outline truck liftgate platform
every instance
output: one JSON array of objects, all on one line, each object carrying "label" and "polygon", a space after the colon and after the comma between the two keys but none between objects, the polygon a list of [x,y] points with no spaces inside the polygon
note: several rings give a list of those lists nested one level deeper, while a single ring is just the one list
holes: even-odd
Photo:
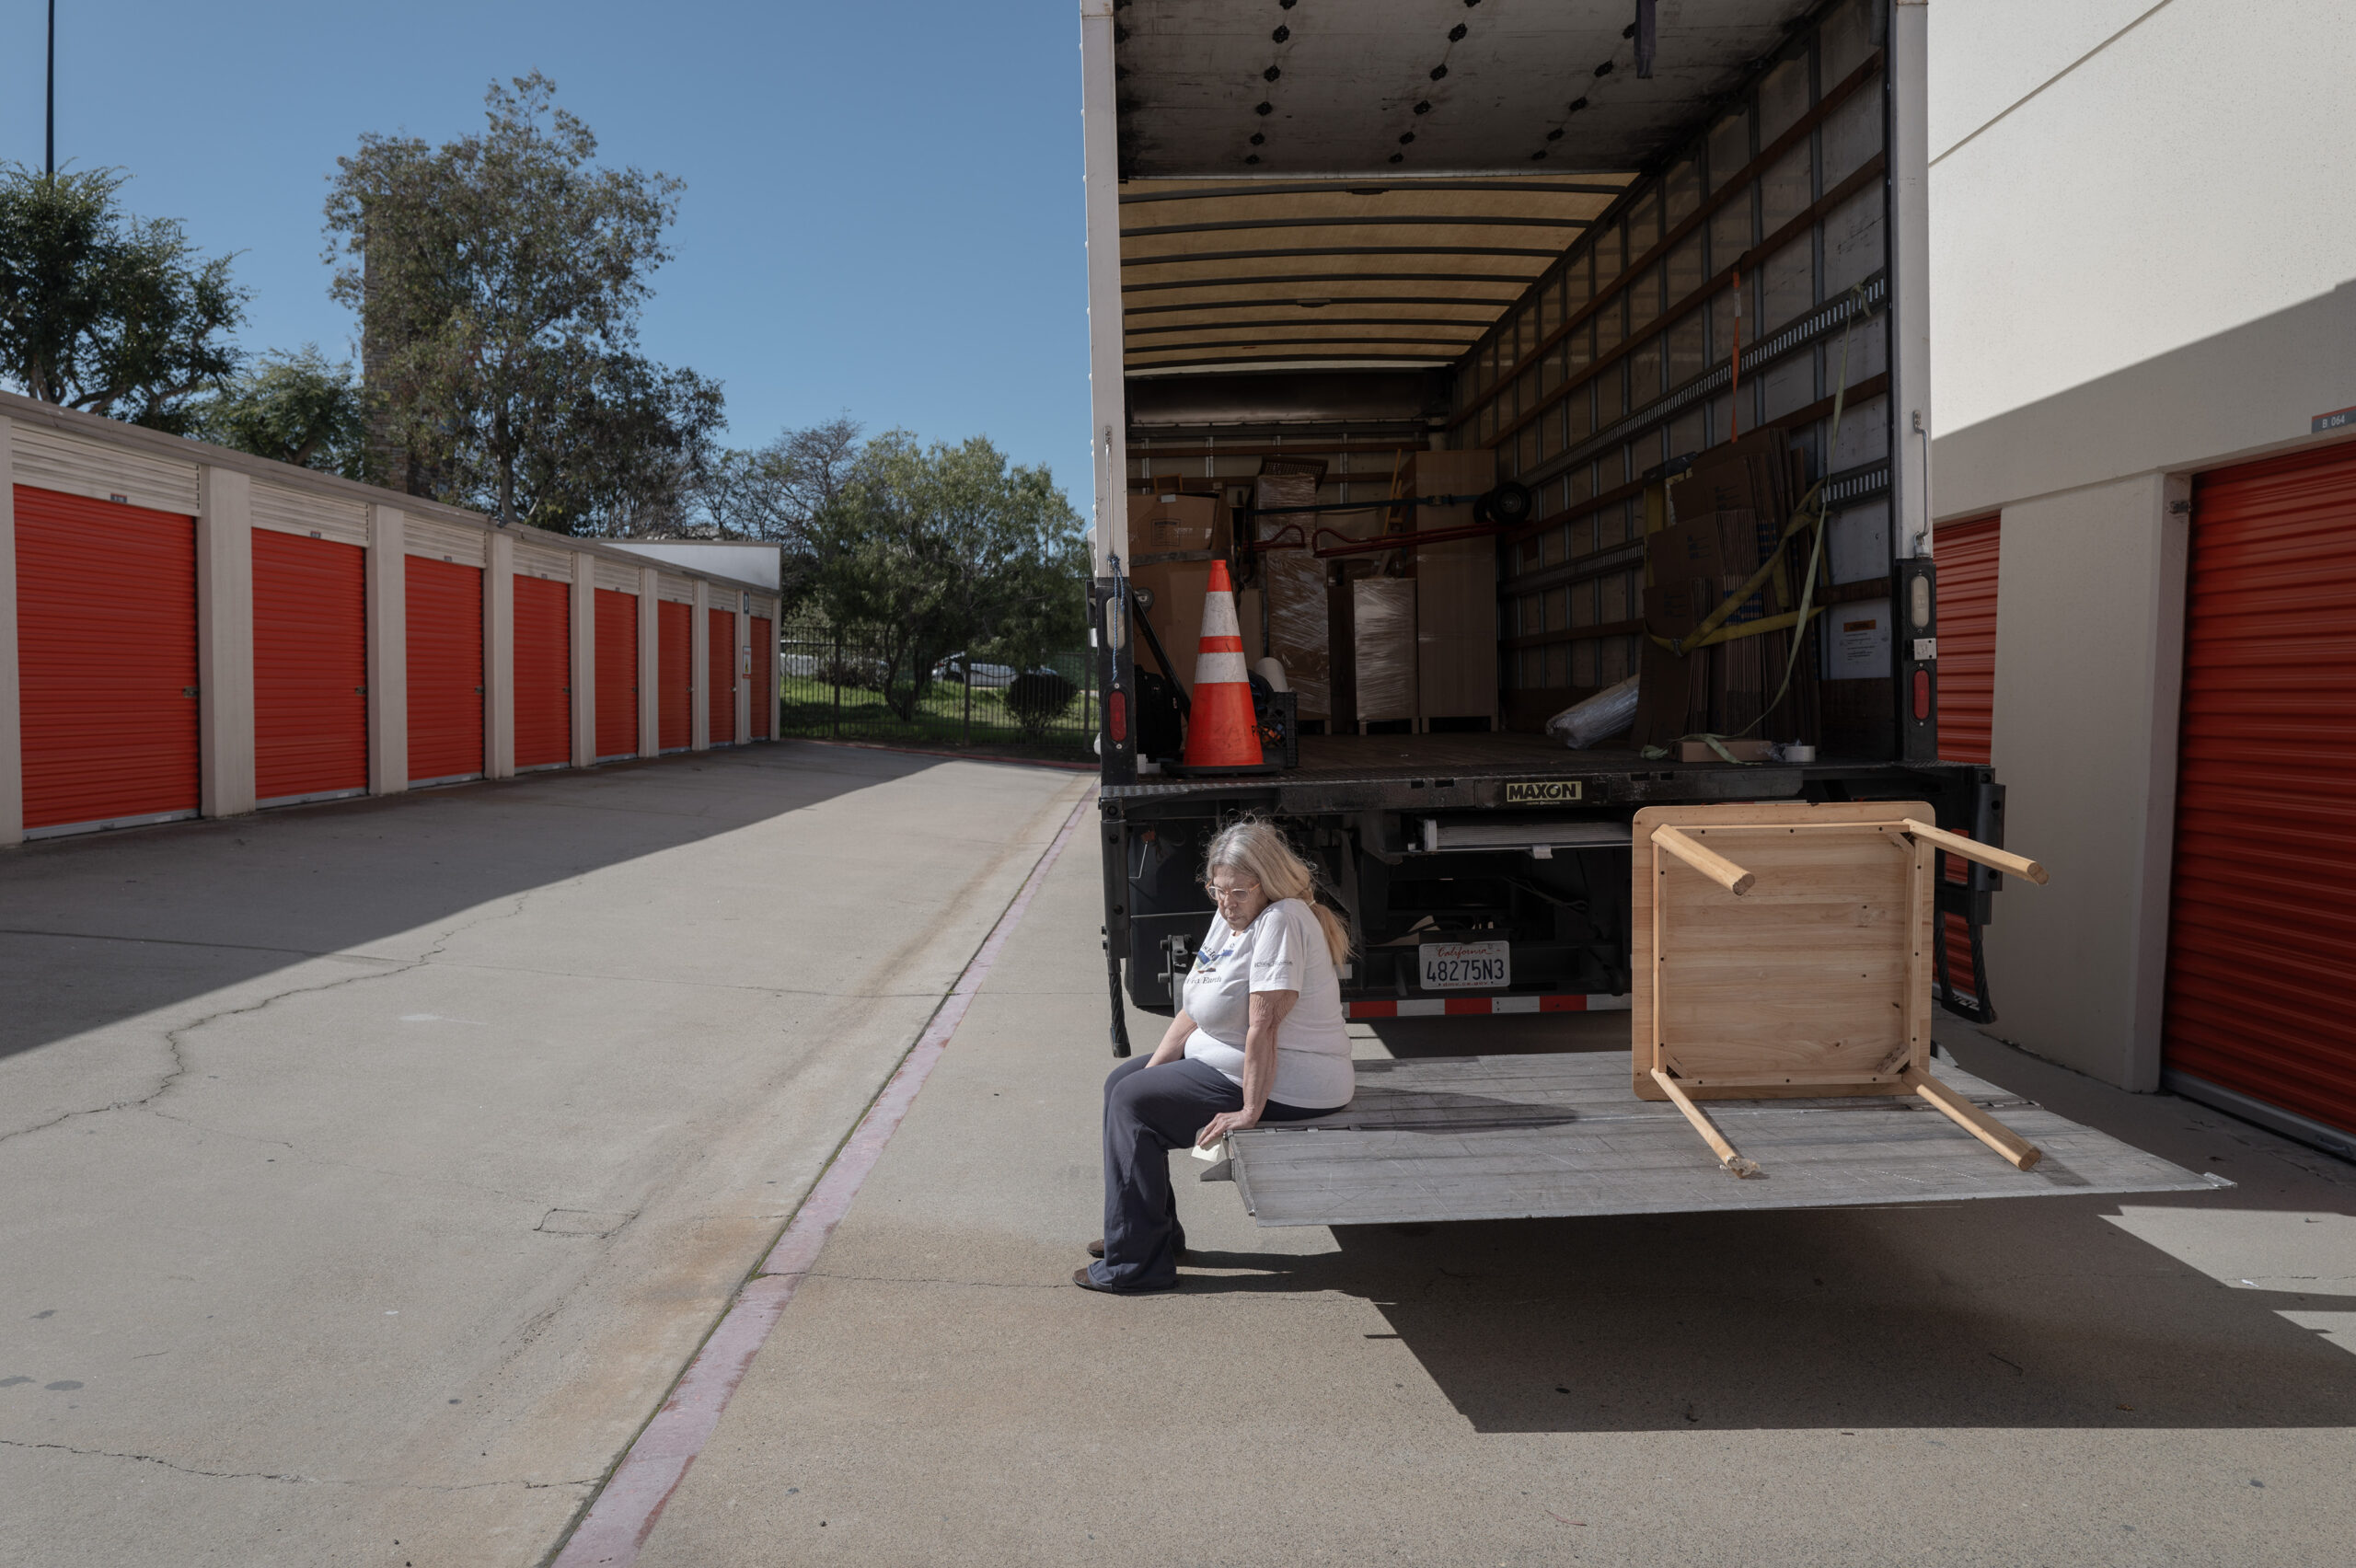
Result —
[{"label": "truck liftgate platform", "polygon": [[1761,1171],[1737,1182],[1699,1153],[1693,1131],[1675,1104],[1632,1098],[1624,1051],[1358,1061],[1357,1099],[1333,1116],[1240,1132],[1229,1139],[1230,1159],[1203,1177],[1233,1180],[1247,1209],[1262,1226],[1350,1225],[1915,1204],[1974,1199],[2214,1191],[2233,1184],[2142,1152],[1942,1062],[1939,1076],[1952,1090],[2035,1144],[2045,1157],[2030,1170],[2015,1170],[1922,1099],[1884,1097],[1712,1101],[1709,1113]]}]

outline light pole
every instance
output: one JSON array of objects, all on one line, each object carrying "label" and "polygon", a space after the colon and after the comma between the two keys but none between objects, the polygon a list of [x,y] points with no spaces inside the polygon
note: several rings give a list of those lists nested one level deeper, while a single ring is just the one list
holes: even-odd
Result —
[{"label": "light pole", "polygon": [[47,68],[45,115],[45,173],[52,181],[55,170],[54,145],[54,78],[56,0],[49,0],[48,10]]}]

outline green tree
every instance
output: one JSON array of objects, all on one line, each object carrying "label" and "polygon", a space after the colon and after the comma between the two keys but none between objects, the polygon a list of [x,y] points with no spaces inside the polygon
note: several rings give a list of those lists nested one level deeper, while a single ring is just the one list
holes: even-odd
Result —
[{"label": "green tree", "polygon": [[189,432],[200,439],[284,463],[331,472],[364,482],[373,478],[367,447],[367,424],[361,390],[349,362],[330,363],[313,344],[294,353],[267,353],[233,377],[218,393],[192,406]]},{"label": "green tree", "polygon": [[663,233],[676,215],[678,179],[595,165],[596,139],[583,121],[555,105],[555,85],[537,73],[489,89],[486,130],[433,148],[420,139],[365,134],[354,155],[340,159],[326,213],[336,296],[361,317],[364,371],[389,478],[404,488],[559,532],[593,534],[663,525],[683,515],[711,453],[722,409],[721,388],[688,370],[662,368],[639,355],[637,328],[652,272],[669,258]]},{"label": "green tree", "polygon": [[860,426],[845,416],[819,425],[786,432],[762,448],[722,452],[710,468],[699,498],[703,525],[714,536],[773,541],[806,548],[813,518],[839,501],[860,454]]},{"label": "green tree", "polygon": [[871,630],[884,663],[886,701],[902,719],[912,719],[937,659],[959,651],[989,651],[1023,664],[1078,640],[1084,626],[1085,539],[1080,520],[1045,468],[1013,466],[985,438],[923,447],[907,432],[892,431],[868,444],[851,466],[839,497],[809,520],[814,564],[812,593],[831,621]]},{"label": "green tree", "polygon": [[707,469],[698,494],[696,513],[687,532],[698,536],[773,542],[781,546],[783,590],[789,603],[803,597],[817,569],[814,521],[840,502],[861,455],[860,426],[845,416],[809,428],[786,432],[762,448],[722,451]]},{"label": "green tree", "polygon": [[247,293],[230,282],[230,257],[201,258],[175,219],[140,219],[124,212],[117,196],[129,177],[115,169],[42,174],[8,163],[0,167],[0,375],[40,400],[176,432],[187,427],[190,399],[236,371],[240,356],[225,336],[241,321]]}]

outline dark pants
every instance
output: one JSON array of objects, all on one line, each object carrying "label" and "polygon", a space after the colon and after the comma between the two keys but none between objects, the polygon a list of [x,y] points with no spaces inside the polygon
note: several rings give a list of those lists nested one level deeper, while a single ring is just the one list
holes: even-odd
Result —
[{"label": "dark pants", "polygon": [[[1177,1283],[1177,1251],[1184,1247],[1168,1162],[1171,1150],[1191,1147],[1203,1127],[1219,1113],[1242,1110],[1242,1089],[1209,1066],[1184,1058],[1149,1068],[1149,1058],[1133,1058],[1116,1066],[1105,1081],[1103,1120],[1104,1258],[1089,1265],[1093,1281],[1117,1288],[1155,1289]],[[1269,1101],[1261,1120],[1283,1123],[1328,1113]]]}]

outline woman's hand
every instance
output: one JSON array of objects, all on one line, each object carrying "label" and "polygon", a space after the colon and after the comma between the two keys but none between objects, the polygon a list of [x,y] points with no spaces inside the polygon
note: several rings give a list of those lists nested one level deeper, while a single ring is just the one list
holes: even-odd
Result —
[{"label": "woman's hand", "polygon": [[1279,1025],[1299,998],[1297,990],[1261,990],[1250,994],[1242,1088],[1243,1109],[1217,1116],[1197,1135],[1197,1147],[1209,1147],[1231,1132],[1256,1126],[1275,1084]]},{"label": "woman's hand", "polygon": [[1232,1132],[1247,1129],[1257,1124],[1261,1116],[1260,1110],[1248,1107],[1242,1110],[1218,1114],[1197,1135],[1196,1147],[1207,1148],[1216,1145]]}]

